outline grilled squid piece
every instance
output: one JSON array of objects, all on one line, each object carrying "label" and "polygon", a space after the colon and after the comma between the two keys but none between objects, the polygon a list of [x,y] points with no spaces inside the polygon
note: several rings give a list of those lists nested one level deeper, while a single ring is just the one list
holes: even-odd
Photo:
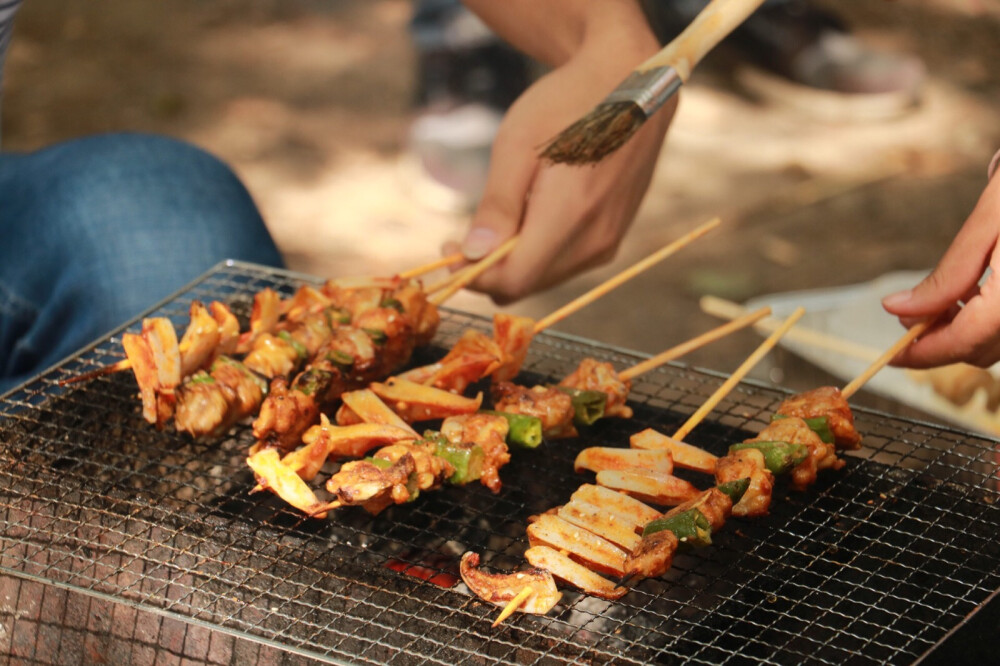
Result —
[{"label": "grilled squid piece", "polygon": [[493,320],[493,339],[502,351],[502,361],[500,365],[492,374],[493,382],[511,381],[518,375],[526,358],[529,347],[534,335],[535,322],[532,318],[501,313],[496,313]]},{"label": "grilled squid piece", "polygon": [[503,351],[495,341],[480,331],[468,329],[441,360],[431,364],[413,369],[398,376],[402,379],[459,394],[463,394],[469,385],[494,372],[500,365],[503,358]]},{"label": "grilled squid piece", "polygon": [[[535,614],[546,614],[559,602],[561,596],[550,573],[540,569],[532,569],[506,574],[482,572],[479,568],[480,558],[478,554],[470,551],[463,554],[460,564],[460,573],[464,582],[474,594],[485,601],[500,606],[505,606],[520,595],[525,597],[517,607],[519,611]],[[523,595],[525,588],[530,589],[530,594]]]},{"label": "grilled squid piece", "polygon": [[173,414],[176,399],[175,390],[181,383],[181,355],[175,329],[168,318],[152,318],[143,320],[141,332],[137,334],[125,333],[122,338],[122,343],[138,383],[142,402],[142,414],[146,421],[160,427],[168,421]]}]

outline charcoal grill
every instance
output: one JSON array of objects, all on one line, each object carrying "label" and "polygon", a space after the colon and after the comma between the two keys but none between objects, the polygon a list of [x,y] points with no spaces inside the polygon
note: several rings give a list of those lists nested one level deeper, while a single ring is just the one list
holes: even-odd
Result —
[{"label": "charcoal grill", "polygon": [[[629,435],[649,426],[668,433],[677,428],[724,379],[720,375],[671,364],[639,378],[632,393],[633,420],[603,420],[576,439],[548,442],[536,450],[515,452],[497,496],[478,486],[436,491],[372,517],[357,508],[335,512],[326,520],[306,519],[267,493],[248,495],[253,479],[243,460],[253,437],[246,425],[215,441],[195,442],[170,430],[156,431],[142,420],[130,372],[62,388],[57,381],[121,359],[120,335],[127,326],[0,400],[0,614],[7,630],[0,637],[8,652],[34,662],[64,663],[58,632],[85,636],[82,659],[141,662],[153,653],[217,663],[258,657],[278,664],[295,658],[370,664],[547,663],[912,663],[963,625],[1000,585],[1000,515],[994,442],[953,429],[858,409],[855,416],[865,444],[840,472],[826,473],[805,493],[778,487],[771,515],[757,520],[731,519],[710,547],[680,555],[664,578],[643,581],[614,603],[567,591],[560,606],[548,616],[517,615],[497,630],[489,626],[498,609],[477,600],[456,578],[460,554],[475,549],[486,567],[510,570],[522,565],[527,517],[561,504],[586,479],[572,471],[576,452],[588,445],[627,445]],[[150,311],[185,326],[190,300],[223,300],[246,312],[254,292],[269,285],[287,294],[308,277],[228,261]],[[688,439],[717,454],[763,427],[785,392],[744,381]],[[546,333],[535,339],[521,379],[535,383],[562,377],[585,355],[625,368],[642,359],[636,354],[557,333]],[[428,359],[441,355],[468,326],[488,330],[490,321],[447,310],[433,349],[420,353]]]}]

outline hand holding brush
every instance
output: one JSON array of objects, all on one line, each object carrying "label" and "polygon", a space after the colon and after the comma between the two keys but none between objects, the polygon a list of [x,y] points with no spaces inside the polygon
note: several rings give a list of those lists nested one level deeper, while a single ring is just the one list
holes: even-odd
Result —
[{"label": "hand holding brush", "polygon": [[586,115],[559,134],[544,148],[543,157],[555,163],[578,164],[596,163],[623,145],[638,130],[641,125],[670,99],[689,78],[694,68],[706,54],[756,10],[765,0],[712,0],[682,33],[655,55],[640,65],[599,104]]}]

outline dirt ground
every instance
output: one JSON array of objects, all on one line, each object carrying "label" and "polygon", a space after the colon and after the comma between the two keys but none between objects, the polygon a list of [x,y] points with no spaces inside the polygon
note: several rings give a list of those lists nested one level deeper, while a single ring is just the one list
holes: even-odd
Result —
[{"label": "dirt ground", "polygon": [[[291,269],[324,276],[389,273],[436,257],[442,241],[459,236],[468,218],[430,205],[415,194],[406,167],[406,135],[413,116],[414,56],[405,28],[412,5],[406,0],[175,0],[167,4],[156,0],[27,0],[18,17],[5,75],[3,137],[5,149],[28,150],[89,133],[124,130],[159,132],[191,140],[232,163],[257,199]],[[739,83],[746,70],[721,54],[705,63],[686,89],[653,184],[635,225],[614,263],[509,309],[539,317],[698,223],[719,214],[725,223],[716,233],[557,326],[560,330],[652,354],[719,323],[699,310],[698,298],[707,292],[738,301],[769,293],[865,282],[894,269],[930,269],[972,207],[985,182],[985,164],[1000,144],[1000,5],[997,0],[841,0],[835,4],[862,37],[881,46],[915,52],[924,57],[929,74],[921,105],[903,117],[880,121],[832,119],[789,102],[756,99]],[[690,364],[730,372],[761,339],[748,331],[685,359]],[[792,388],[804,388],[823,375],[787,352],[759,373]],[[489,314],[495,307],[483,297],[465,293],[450,303],[456,307]]]}]

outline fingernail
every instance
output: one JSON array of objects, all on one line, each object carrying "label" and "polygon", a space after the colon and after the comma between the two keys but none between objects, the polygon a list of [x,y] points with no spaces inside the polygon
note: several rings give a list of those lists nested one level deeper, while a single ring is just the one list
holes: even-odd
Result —
[{"label": "fingernail", "polygon": [[470,260],[477,260],[483,258],[497,246],[497,236],[496,232],[488,228],[476,228],[471,230],[463,242],[462,249],[463,254]]},{"label": "fingernail", "polygon": [[900,306],[910,301],[913,295],[913,290],[911,289],[891,294],[883,298],[882,301],[883,306],[887,308],[892,308]]}]

